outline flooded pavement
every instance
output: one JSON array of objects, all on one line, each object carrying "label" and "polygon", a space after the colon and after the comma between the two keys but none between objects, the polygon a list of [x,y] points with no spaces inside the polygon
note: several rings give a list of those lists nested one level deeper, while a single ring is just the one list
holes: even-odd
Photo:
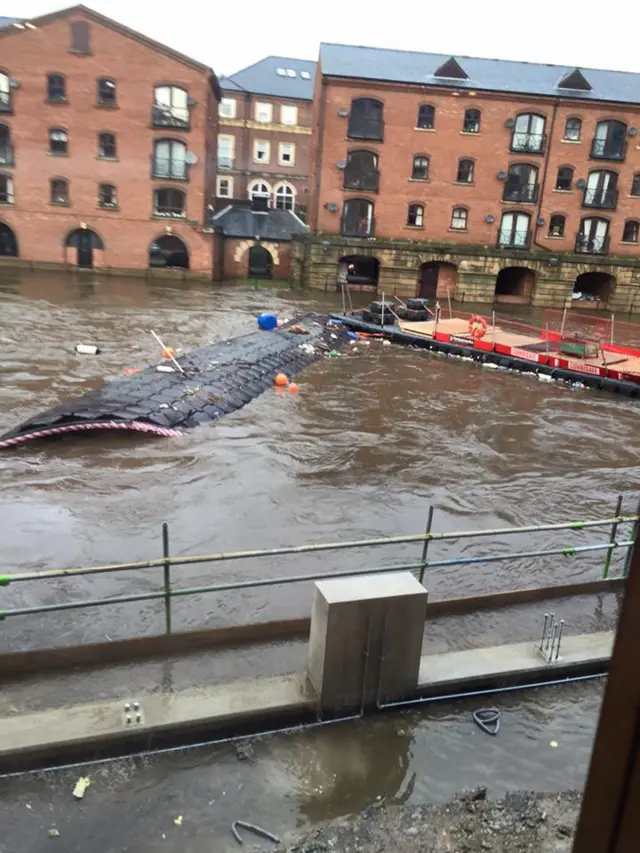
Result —
[{"label": "flooded pavement", "polygon": [[[62,439],[0,454],[0,510],[3,520],[2,572],[148,559],[161,556],[161,523],[169,521],[172,555],[421,532],[432,503],[435,531],[480,529],[612,515],[618,493],[631,513],[639,492],[638,402],[592,391],[578,391],[398,347],[354,346],[345,357],[319,362],[302,375],[298,395],[267,393],[219,423],[171,439],[119,436]],[[189,839],[192,853],[210,848],[212,826],[227,824],[229,815],[210,803],[228,778],[243,786],[243,808],[264,795],[248,820],[275,816],[286,826],[308,813],[310,820],[359,806],[346,790],[332,806],[326,796],[302,795],[291,785],[292,763],[326,762],[339,777],[371,766],[364,744],[374,745],[390,768],[369,769],[362,800],[365,804],[394,769],[403,791],[415,771],[421,797],[445,796],[490,770],[520,786],[575,786],[584,775],[600,693],[595,684],[578,687],[522,694],[515,702],[517,723],[498,741],[473,739],[481,753],[469,752],[468,711],[457,706],[420,713],[412,723],[411,759],[402,756],[394,716],[358,725],[358,736],[327,733],[268,741],[262,766],[239,764],[220,747],[209,753],[187,752],[145,761],[144,773],[126,762],[106,771],[105,788],[68,812],[71,851],[85,838],[105,834],[104,850],[156,850],[178,831],[171,814],[186,813],[178,845]],[[284,315],[340,307],[336,297],[180,283],[3,272],[0,281],[0,432],[37,412],[159,356],[152,329],[170,346],[189,349],[255,329],[255,315],[266,309]],[[151,602],[4,620],[0,636],[4,649],[19,649],[162,632],[162,604]],[[439,597],[600,576],[601,554],[580,558],[531,557],[513,561],[431,569],[428,589]],[[309,614],[310,586],[300,585],[180,599],[174,606],[174,629],[205,627]],[[419,560],[420,546],[175,568],[174,583],[181,586]],[[1,590],[3,609],[161,589],[161,571],[147,571],[15,585]],[[530,638],[540,633],[541,612],[478,614],[461,622],[439,622],[433,648],[461,648]],[[38,850],[58,803],[69,803],[69,783],[58,775],[44,782],[3,783],[15,833],[20,822],[27,839],[20,850]],[[564,532],[433,544],[431,560],[606,541],[609,531]],[[281,654],[276,646],[265,655],[225,655],[215,676],[258,674],[297,667],[303,650]],[[612,627],[617,603],[611,598],[561,604],[568,632]],[[99,344],[104,354],[82,358],[73,351],[78,342]],[[559,726],[567,732],[554,738],[572,750],[549,750],[547,728]],[[55,678],[47,689],[51,702],[70,695]],[[177,687],[193,678],[193,672],[172,681]],[[1,853],[18,848],[2,838]],[[353,756],[344,746],[356,738]]]}]

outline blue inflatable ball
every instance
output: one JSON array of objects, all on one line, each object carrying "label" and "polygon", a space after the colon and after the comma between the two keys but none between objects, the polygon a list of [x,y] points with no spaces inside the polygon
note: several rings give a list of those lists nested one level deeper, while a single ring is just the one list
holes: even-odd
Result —
[{"label": "blue inflatable ball", "polygon": [[260,314],[257,319],[258,327],[262,330],[269,331],[277,328],[277,317],[272,314]]}]

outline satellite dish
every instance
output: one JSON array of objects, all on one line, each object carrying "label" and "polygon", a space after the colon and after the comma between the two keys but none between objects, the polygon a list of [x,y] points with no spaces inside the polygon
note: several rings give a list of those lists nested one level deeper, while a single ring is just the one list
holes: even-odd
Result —
[{"label": "satellite dish", "polygon": [[185,161],[187,165],[194,165],[198,162],[198,158],[196,154],[192,151],[188,151],[185,156]]},{"label": "satellite dish", "polygon": [[514,119],[512,118],[508,118],[505,122],[505,127],[510,129],[514,127],[516,123]]}]

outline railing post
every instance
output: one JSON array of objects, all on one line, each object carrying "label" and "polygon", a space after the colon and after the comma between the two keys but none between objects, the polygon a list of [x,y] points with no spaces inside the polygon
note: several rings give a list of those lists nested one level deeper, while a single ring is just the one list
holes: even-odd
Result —
[{"label": "railing post", "polygon": [[[628,577],[631,563],[635,546],[635,544],[628,547],[623,570],[623,577]],[[632,525],[631,535],[629,536],[629,540],[637,544],[640,525],[640,523],[637,519]],[[635,514],[636,518],[640,517],[640,499],[637,504]]]},{"label": "railing post", "polygon": [[163,556],[165,558],[164,569],[164,590],[165,596],[164,600],[165,606],[165,634],[171,634],[172,630],[171,595],[171,582],[170,571],[171,565],[169,561],[170,552],[169,551],[169,534],[168,525],[165,521],[162,526]]},{"label": "railing post", "polygon": [[421,560],[421,565],[419,577],[419,582],[424,586],[424,576],[427,565],[427,557],[433,518],[433,511],[434,513],[433,505],[430,505],[429,508],[427,524],[425,532],[425,539],[423,545]]},{"label": "railing post", "polygon": [[[608,578],[614,547],[610,547],[606,552],[602,575],[603,579]],[[610,545],[615,546],[615,539],[617,532],[619,522],[614,520],[612,524],[609,542]],[[620,518],[623,499],[622,494],[619,494],[616,505],[615,516],[616,519]]]}]

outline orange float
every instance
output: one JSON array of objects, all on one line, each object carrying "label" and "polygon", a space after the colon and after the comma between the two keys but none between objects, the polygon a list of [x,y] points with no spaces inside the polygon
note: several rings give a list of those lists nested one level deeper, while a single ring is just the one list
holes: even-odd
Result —
[{"label": "orange float", "polygon": [[486,334],[487,328],[487,321],[481,316],[476,314],[471,317],[468,324],[469,332],[474,340],[480,340]]},{"label": "orange float", "polygon": [[166,360],[170,360],[176,356],[176,352],[173,348],[169,347],[167,347],[167,348],[163,350],[162,357]]},{"label": "orange float", "polygon": [[126,370],[123,374],[124,377],[128,377],[136,374],[142,371],[141,370],[140,368],[131,368]]},{"label": "orange float", "polygon": [[299,385],[293,382],[288,385],[288,391],[291,393],[296,393],[299,389]]},{"label": "orange float", "polygon": [[278,373],[275,378],[275,385],[279,387],[286,387],[289,383],[288,377],[283,373]]}]

